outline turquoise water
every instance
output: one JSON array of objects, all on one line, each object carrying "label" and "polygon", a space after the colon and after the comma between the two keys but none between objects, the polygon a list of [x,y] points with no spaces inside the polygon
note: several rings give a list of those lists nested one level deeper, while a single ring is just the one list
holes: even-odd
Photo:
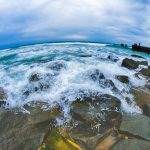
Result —
[{"label": "turquoise water", "polygon": [[[8,96],[7,103],[9,104],[6,106],[10,108],[15,107],[23,107],[27,103],[34,101],[38,101],[50,103],[50,107],[58,103],[63,107],[65,112],[67,112],[72,101],[73,101],[77,98],[92,94],[110,94],[116,96],[121,100],[122,104],[122,109],[128,112],[140,112],[139,108],[135,104],[133,96],[128,92],[131,86],[136,86],[136,87],[145,85],[145,80],[144,78],[141,80],[134,77],[134,74],[139,71],[142,66],[136,70],[129,70],[125,68],[121,67],[122,60],[126,57],[131,58],[137,60],[141,60],[143,59],[135,58],[131,57],[131,54],[136,54],[144,57],[150,62],[150,56],[146,54],[138,52],[132,51],[131,48],[125,49],[117,45],[109,44],[87,43],[83,43],[76,42],[72,43],[50,43],[24,46],[12,49],[0,50],[0,87],[3,87],[6,92]],[[93,81],[90,76],[97,70],[105,75],[105,79],[112,80],[117,88],[117,91],[114,91],[111,86],[105,86],[103,82]],[[118,81],[115,77],[117,75],[127,75],[130,80],[129,86]],[[120,59],[116,63],[108,59],[109,54]],[[30,81],[31,75],[37,74],[40,80],[36,81]],[[129,104],[124,100],[128,97],[132,103]]]}]

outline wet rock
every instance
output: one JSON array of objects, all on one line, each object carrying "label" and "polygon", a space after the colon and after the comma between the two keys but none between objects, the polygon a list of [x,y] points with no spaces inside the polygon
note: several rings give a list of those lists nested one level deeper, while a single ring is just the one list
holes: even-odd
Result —
[{"label": "wet rock", "polygon": [[126,131],[137,136],[139,136],[145,139],[150,140],[150,118],[146,116],[139,114],[133,115],[135,114],[131,115],[125,115],[124,113],[122,120],[120,128],[120,130],[125,131]]},{"label": "wet rock", "polygon": [[116,126],[119,126],[121,118],[120,106],[121,104],[119,99],[110,95],[104,94],[106,95],[96,96],[92,98],[90,97],[86,97],[82,100],[79,99],[73,102],[71,109],[71,113],[74,126],[74,127],[71,132],[71,136],[78,142],[76,143],[82,143],[83,147],[86,149],[93,150],[96,143],[99,138],[111,128],[114,126],[114,121]]},{"label": "wet rock", "polygon": [[104,73],[102,73],[97,69],[93,71],[90,76],[93,81],[98,81],[106,78],[104,76],[103,74]]},{"label": "wet rock", "polygon": [[122,75],[117,75],[116,77],[120,82],[125,83],[129,83],[129,80],[128,76]]},{"label": "wet rock", "polygon": [[145,104],[143,107],[143,112],[145,115],[150,117],[150,104]]},{"label": "wet rock", "polygon": [[45,139],[43,143],[38,149],[39,150],[63,150],[61,149],[66,150],[82,150],[79,145],[75,143],[75,141],[71,138],[67,132],[62,129],[63,130],[55,128],[51,130],[49,134]]},{"label": "wet rock", "polygon": [[147,66],[148,64],[148,62],[146,61],[135,61],[131,59],[125,58],[122,63],[122,66],[127,68],[130,69],[136,69],[140,66],[138,65],[143,65]]},{"label": "wet rock", "polygon": [[[109,117],[116,117],[115,115],[118,115],[120,110],[120,100],[115,97],[106,94],[104,95],[93,97],[86,97],[82,100],[79,99],[73,102],[72,104],[71,111],[73,118],[79,120],[88,122],[92,122],[97,120],[99,123],[99,121],[110,122],[110,118],[106,118]],[[104,116],[106,115],[107,117]],[[110,112],[112,113],[109,113]]]},{"label": "wet rock", "polygon": [[148,68],[143,68],[140,72],[141,74],[150,78],[150,69]]},{"label": "wet rock", "polygon": [[4,89],[0,87],[0,107],[6,104],[7,96],[7,95],[4,90]]},{"label": "wet rock", "polygon": [[132,56],[133,57],[145,59],[144,57],[134,54],[130,56]]},{"label": "wet rock", "polygon": [[40,76],[37,74],[32,74],[30,78],[29,79],[30,82],[35,82],[40,80]]},{"label": "wet rock", "polygon": [[114,145],[111,150],[148,150],[150,147],[150,142],[141,140],[134,139],[132,140],[123,140]]},{"label": "wet rock", "polygon": [[109,59],[114,62],[116,62],[120,59],[118,57],[113,55],[109,55],[108,58]]},{"label": "wet rock", "polygon": [[97,143],[94,150],[110,150],[114,144],[115,145],[118,141],[118,138],[112,134],[116,134],[117,133],[109,132],[97,141],[99,142]]},{"label": "wet rock", "polygon": [[146,104],[150,104],[150,92],[147,91],[143,89],[136,88],[132,88],[131,93],[133,94],[134,98],[134,99],[140,108],[141,107],[143,110],[143,106]]},{"label": "wet rock", "polygon": [[54,124],[56,117],[60,115],[61,114],[57,111],[51,110],[44,111],[40,108],[43,107],[39,105],[39,106],[32,107],[28,106],[28,110],[30,110],[30,114],[26,113],[22,113],[15,109],[13,110],[6,110],[0,109],[0,136],[0,144],[3,150],[14,149],[12,150],[29,149],[37,149],[38,147],[42,142],[46,134],[50,129],[52,124]]}]

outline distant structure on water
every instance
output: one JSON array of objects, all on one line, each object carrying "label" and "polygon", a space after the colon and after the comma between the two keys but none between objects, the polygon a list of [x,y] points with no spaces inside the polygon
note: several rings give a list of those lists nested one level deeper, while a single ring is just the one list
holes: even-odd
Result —
[{"label": "distant structure on water", "polygon": [[121,44],[122,47],[127,48],[129,46],[126,44]]},{"label": "distant structure on water", "polygon": [[146,53],[149,54],[150,54],[150,47],[147,47],[141,46],[140,42],[138,46],[137,44],[132,45],[132,50],[133,50]]}]

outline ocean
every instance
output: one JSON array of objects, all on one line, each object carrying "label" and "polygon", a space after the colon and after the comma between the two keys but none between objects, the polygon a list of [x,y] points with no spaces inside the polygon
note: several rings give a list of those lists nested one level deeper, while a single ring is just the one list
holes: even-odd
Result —
[{"label": "ocean", "polygon": [[[21,111],[25,111],[23,106],[32,102],[41,102],[48,103],[50,108],[58,104],[62,107],[66,115],[67,115],[70,108],[70,104],[78,98],[82,99],[83,97],[88,96],[95,95],[108,94],[120,98],[122,111],[133,113],[140,113],[141,111],[134,101],[133,95],[129,92],[131,87],[143,87],[146,83],[144,76],[141,80],[133,75],[145,66],[140,66],[137,70],[130,70],[121,66],[123,58],[131,58],[134,60],[142,60],[144,59],[132,57],[131,54],[139,55],[145,57],[150,63],[150,55],[138,52],[132,51],[131,47],[127,48],[124,48],[118,45],[112,44],[93,43],[71,42],[66,42],[62,43],[46,43],[34,45],[24,46],[13,48],[8,49],[0,50],[0,86],[6,91],[7,95],[7,103],[6,108],[20,108]],[[122,83],[118,80],[116,78],[117,75],[124,75],[128,76],[129,80],[129,84]],[[112,81],[116,89],[112,88],[111,84],[106,84],[105,80]],[[99,79],[101,75],[104,76],[104,79],[100,81]],[[114,61],[108,58],[110,55],[112,59],[116,59],[119,61]],[[126,99],[130,100],[129,104]]]}]

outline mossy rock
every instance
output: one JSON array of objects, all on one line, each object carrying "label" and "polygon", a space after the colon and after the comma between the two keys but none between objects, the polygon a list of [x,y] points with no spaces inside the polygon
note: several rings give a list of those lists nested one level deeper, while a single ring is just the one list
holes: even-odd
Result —
[{"label": "mossy rock", "polygon": [[143,106],[146,104],[150,104],[150,92],[147,91],[143,89],[133,88],[131,91],[132,95],[133,93],[134,99],[138,105],[139,107],[143,109]]},{"label": "mossy rock", "polygon": [[145,76],[150,78],[150,69],[148,68],[142,68],[144,69],[140,70],[140,73]]},{"label": "mossy rock", "polygon": [[148,66],[148,62],[146,61],[136,61],[131,59],[125,58],[122,63],[122,66],[132,70],[132,69],[136,69],[140,66],[138,65],[143,65]]},{"label": "mossy rock", "polygon": [[50,133],[44,141],[42,145],[37,149],[40,150],[82,150],[79,145],[75,143],[71,137],[70,137],[68,133],[67,134],[64,130],[60,130],[59,132],[59,130],[55,128],[53,129],[52,129]]}]

